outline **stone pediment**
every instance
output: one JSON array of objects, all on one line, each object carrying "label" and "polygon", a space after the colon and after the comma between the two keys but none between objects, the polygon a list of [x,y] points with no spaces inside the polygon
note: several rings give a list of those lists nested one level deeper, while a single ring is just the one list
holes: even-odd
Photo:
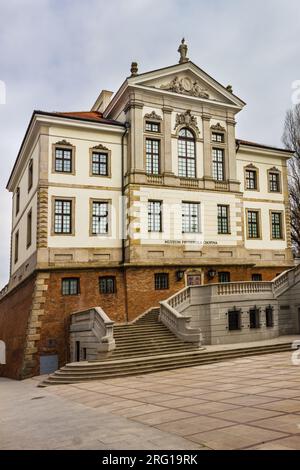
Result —
[{"label": "stone pediment", "polygon": [[191,62],[169,67],[167,68],[131,77],[128,82],[132,85],[141,86],[144,88],[150,88],[169,93],[213,101],[230,105],[234,105],[241,109],[246,104],[233,94],[232,89],[228,87],[224,87]]}]

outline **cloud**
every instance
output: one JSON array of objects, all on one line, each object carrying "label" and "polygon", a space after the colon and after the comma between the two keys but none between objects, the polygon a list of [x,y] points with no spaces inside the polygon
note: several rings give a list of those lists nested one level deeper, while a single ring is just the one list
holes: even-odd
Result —
[{"label": "cloud", "polygon": [[299,25],[300,3],[296,0],[254,0],[250,2],[243,0],[129,0],[33,0],[11,0],[0,4],[0,48],[1,52],[0,79],[6,83],[7,99],[6,105],[0,104],[0,155],[1,161],[0,184],[0,263],[0,285],[7,281],[9,260],[10,199],[5,190],[6,183],[31,114],[33,109],[58,110],[89,109],[102,88],[116,90],[129,73],[131,61],[138,60],[140,72],[176,63],[178,59],[177,48],[181,38],[185,36],[190,47],[189,56],[192,60],[222,83],[233,85],[235,93],[247,102],[248,106],[238,117],[237,134],[241,137],[279,145],[285,112],[291,105],[292,83],[299,78]]}]

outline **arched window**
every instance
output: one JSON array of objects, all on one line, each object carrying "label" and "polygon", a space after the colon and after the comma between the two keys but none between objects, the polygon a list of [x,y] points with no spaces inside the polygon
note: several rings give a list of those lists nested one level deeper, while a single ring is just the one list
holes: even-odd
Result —
[{"label": "arched window", "polygon": [[180,177],[195,178],[196,176],[196,169],[195,146],[195,138],[193,133],[187,128],[182,128],[179,133],[178,144],[178,173]]}]

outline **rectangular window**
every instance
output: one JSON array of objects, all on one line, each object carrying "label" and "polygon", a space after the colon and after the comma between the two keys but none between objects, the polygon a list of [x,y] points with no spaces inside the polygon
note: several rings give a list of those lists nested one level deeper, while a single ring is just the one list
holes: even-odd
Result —
[{"label": "rectangular window", "polygon": [[272,239],[281,239],[283,238],[282,229],[282,213],[278,212],[271,212],[271,225],[272,235]]},{"label": "rectangular window", "polygon": [[92,235],[101,235],[108,234],[109,230],[108,219],[109,221],[109,203],[106,201],[92,201]]},{"label": "rectangular window", "polygon": [[20,208],[20,188],[18,187],[16,191],[16,216],[19,212]]},{"label": "rectangular window", "polygon": [[269,172],[269,191],[272,192],[280,192],[280,174],[276,172]]},{"label": "rectangular window", "polygon": [[252,273],[252,281],[255,282],[261,282],[262,280],[262,274],[258,274],[254,273],[253,275]]},{"label": "rectangular window", "polygon": [[218,275],[218,282],[221,283],[230,283],[230,272],[219,272]]},{"label": "rectangular window", "polygon": [[57,172],[68,173],[72,173],[72,149],[59,148],[55,148],[55,171]]},{"label": "rectangular window", "polygon": [[233,310],[228,312],[228,327],[229,331],[241,330],[241,315],[239,310]]},{"label": "rectangular window", "polygon": [[32,187],[33,183],[33,160],[31,159],[29,163],[28,170],[28,190],[29,192]]},{"label": "rectangular window", "polygon": [[146,121],[145,130],[151,132],[155,132],[159,133],[160,131],[160,123],[153,122],[149,121]]},{"label": "rectangular window", "polygon": [[229,206],[227,205],[218,205],[218,234],[228,234],[229,232]]},{"label": "rectangular window", "polygon": [[160,142],[159,140],[151,139],[146,139],[146,172],[149,174],[154,174],[158,175],[160,172]]},{"label": "rectangular window", "polygon": [[148,231],[151,232],[161,232],[162,230],[162,212],[161,208],[162,204],[161,201],[148,201]]},{"label": "rectangular window", "polygon": [[80,288],[79,290],[80,284],[79,278],[65,278],[63,279],[62,280],[62,285],[61,283],[62,289],[62,294],[63,296],[74,295],[78,295],[80,292]]},{"label": "rectangular window", "polygon": [[111,277],[108,276],[104,277],[100,277],[99,280],[99,290],[101,294],[112,294],[116,292],[116,279],[115,277]]},{"label": "rectangular window", "polygon": [[30,210],[27,215],[27,248],[31,246],[32,240],[32,210]]},{"label": "rectangular window", "polygon": [[224,181],[224,150],[222,149],[218,149],[214,148],[213,151],[213,178],[216,180],[220,181]]},{"label": "rectangular window", "polygon": [[249,310],[249,317],[250,325],[250,329],[256,329],[260,327],[259,321],[260,313],[259,309],[255,308]]},{"label": "rectangular window", "polygon": [[199,203],[183,202],[182,205],[182,233],[199,233],[200,229],[199,218],[199,209],[200,205]]},{"label": "rectangular window", "polygon": [[251,210],[247,212],[248,230],[248,238],[251,239],[255,239],[260,238],[259,216],[259,213],[260,212]]},{"label": "rectangular window", "polygon": [[16,263],[18,262],[19,254],[19,231],[17,231],[15,235],[15,239],[14,254],[14,262]]},{"label": "rectangular window", "polygon": [[215,142],[220,143],[224,143],[224,134],[220,133],[217,133],[213,132],[212,135],[212,141]]},{"label": "rectangular window", "polygon": [[54,234],[72,234],[72,200],[63,200],[55,199],[54,218]]},{"label": "rectangular window", "polygon": [[257,171],[255,170],[246,170],[246,189],[249,190],[256,190],[257,188]]},{"label": "rectangular window", "polygon": [[155,275],[155,290],[164,290],[169,289],[169,275],[166,273],[158,273],[156,274]]},{"label": "rectangular window", "polygon": [[108,154],[106,153],[93,152],[92,155],[92,175],[99,176],[108,176],[109,172],[108,167]]},{"label": "rectangular window", "polygon": [[265,311],[266,317],[266,327],[270,328],[274,326],[273,309],[273,307],[271,306],[268,307],[267,306]]}]

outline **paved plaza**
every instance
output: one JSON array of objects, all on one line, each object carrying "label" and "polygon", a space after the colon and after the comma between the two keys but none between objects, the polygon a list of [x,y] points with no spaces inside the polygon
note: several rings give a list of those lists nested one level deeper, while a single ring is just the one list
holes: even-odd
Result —
[{"label": "paved plaza", "polygon": [[22,382],[0,379],[0,449],[194,449],[198,450],[219,449],[238,449],[285,450],[300,449],[300,366],[291,365],[291,353],[280,353],[234,360],[208,365],[131,377],[44,388],[38,388],[36,379]]}]

